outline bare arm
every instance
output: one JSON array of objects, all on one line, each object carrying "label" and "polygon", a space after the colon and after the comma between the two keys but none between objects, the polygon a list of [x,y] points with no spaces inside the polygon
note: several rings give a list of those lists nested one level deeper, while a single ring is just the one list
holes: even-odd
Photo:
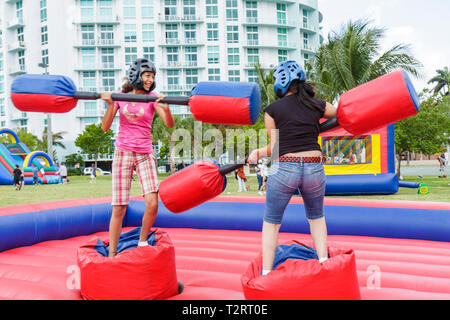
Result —
[{"label": "bare arm", "polygon": [[326,103],[325,111],[323,117],[323,118],[330,119],[336,117],[337,112],[337,108],[335,107],[331,104],[327,102]]},{"label": "bare arm", "polygon": [[114,106],[114,102],[111,98],[111,93],[107,92],[101,94],[101,99],[103,99],[108,105],[107,109],[103,117],[102,122],[102,128],[104,132],[108,131],[110,128],[118,110],[118,108]]},{"label": "bare arm", "polygon": [[271,116],[266,113],[264,115],[265,126],[269,136],[269,144],[266,146],[252,151],[250,155],[249,156],[248,161],[249,163],[256,162],[259,158],[269,156],[272,154],[272,151],[275,144],[277,138],[277,134],[275,121]]},{"label": "bare arm", "polygon": [[170,110],[169,105],[165,103],[161,103],[160,100],[164,98],[165,96],[160,95],[158,100],[156,100],[156,108],[155,106],[156,111],[163,121],[168,128],[172,128],[174,125],[174,120]]}]

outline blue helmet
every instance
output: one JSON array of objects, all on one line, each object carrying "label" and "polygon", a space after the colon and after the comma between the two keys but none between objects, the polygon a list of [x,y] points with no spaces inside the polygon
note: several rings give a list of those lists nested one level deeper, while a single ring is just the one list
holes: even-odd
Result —
[{"label": "blue helmet", "polygon": [[282,63],[277,66],[274,70],[273,76],[274,80],[274,92],[279,98],[283,97],[286,93],[293,80],[298,80],[303,81],[307,78],[305,72],[301,66],[295,61],[291,60]]}]

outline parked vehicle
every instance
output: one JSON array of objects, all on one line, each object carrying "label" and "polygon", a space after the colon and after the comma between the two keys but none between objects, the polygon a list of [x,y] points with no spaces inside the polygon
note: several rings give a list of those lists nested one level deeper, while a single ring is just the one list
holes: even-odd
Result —
[{"label": "parked vehicle", "polygon": [[[100,168],[96,168],[96,172],[97,176],[111,175],[111,172],[109,171],[105,171]],[[92,168],[90,167],[88,167],[83,170],[83,175],[91,175],[92,173]]]}]

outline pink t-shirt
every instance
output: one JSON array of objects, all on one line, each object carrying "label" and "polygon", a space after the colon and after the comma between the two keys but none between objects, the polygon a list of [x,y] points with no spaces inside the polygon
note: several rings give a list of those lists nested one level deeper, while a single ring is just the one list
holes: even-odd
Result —
[{"label": "pink t-shirt", "polygon": [[[119,131],[115,143],[115,147],[123,150],[132,151],[139,153],[153,153],[151,132],[153,119],[155,111],[155,102],[145,103],[137,103],[121,101],[117,101],[113,104],[119,108],[120,122]],[[149,95],[156,96],[152,91]]]}]

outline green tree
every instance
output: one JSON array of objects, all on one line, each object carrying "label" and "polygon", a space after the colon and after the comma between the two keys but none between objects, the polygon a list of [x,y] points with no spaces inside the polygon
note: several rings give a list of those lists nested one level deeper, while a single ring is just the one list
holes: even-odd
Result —
[{"label": "green tree", "polygon": [[174,125],[172,128],[168,128],[160,117],[156,115],[153,122],[152,127],[152,138],[153,142],[161,141],[164,149],[168,150],[168,157],[169,161],[170,169],[172,173],[176,171],[175,160],[175,144],[176,140],[172,137],[175,130],[182,128],[182,118],[178,115],[173,116],[174,121]]},{"label": "green tree", "polygon": [[[62,149],[66,149],[66,147],[63,142],[64,138],[63,135],[67,133],[66,131],[62,131],[58,132],[52,133],[52,145],[55,146],[61,147]],[[42,134],[42,138],[38,141],[38,148],[43,151],[48,152],[47,133],[47,128],[45,128]],[[55,159],[57,158],[52,158]]]},{"label": "green tree", "polygon": [[307,76],[316,86],[318,96],[332,103],[336,102],[341,94],[353,88],[398,69],[403,69],[413,76],[419,77],[421,65],[409,52],[410,46],[403,44],[396,45],[384,52],[380,52],[381,42],[385,35],[385,28],[371,27],[369,21],[358,20],[348,22],[341,30],[330,32],[326,43],[319,47],[318,52],[307,64]]},{"label": "green tree", "polygon": [[[401,154],[407,151],[419,152],[428,155],[434,154],[442,151],[450,142],[450,136],[447,134],[450,127],[450,96],[441,97],[433,95],[422,101],[420,108],[420,112],[415,116],[401,120],[395,124],[395,151],[398,159],[397,166],[397,175],[400,176],[401,162]],[[420,97],[422,97],[427,92],[423,92]]]},{"label": "green tree", "polygon": [[65,156],[65,162],[66,166],[71,167],[75,167],[76,164],[79,164],[81,168],[82,167],[84,166],[84,161],[82,156],[79,152],[77,153],[73,153]]},{"label": "green tree", "polygon": [[444,91],[443,95],[449,95],[450,77],[450,71],[447,66],[442,69],[436,70],[437,75],[428,81],[428,84],[432,83],[436,83],[435,87],[434,88],[434,92],[437,93],[441,91],[441,90],[445,90]]},{"label": "green tree", "polygon": [[75,141],[75,145],[81,149],[83,153],[90,155],[94,158],[95,162],[95,166],[97,167],[97,161],[100,154],[106,154],[111,155],[113,150],[112,141],[115,133],[111,130],[106,131],[108,132],[103,132],[101,123],[97,124],[92,124],[86,127],[84,131],[80,134],[78,136]]}]

